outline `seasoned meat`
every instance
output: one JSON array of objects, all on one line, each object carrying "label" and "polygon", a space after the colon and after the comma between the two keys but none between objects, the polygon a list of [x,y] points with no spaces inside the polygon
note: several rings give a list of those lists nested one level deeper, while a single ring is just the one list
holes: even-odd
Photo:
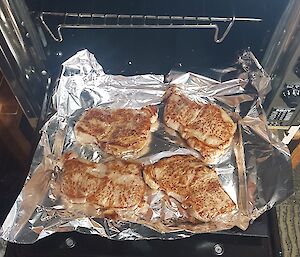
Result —
[{"label": "seasoned meat", "polygon": [[230,212],[235,209],[235,205],[231,199],[223,189],[220,183],[217,175],[214,170],[204,165],[200,160],[193,156],[185,155],[177,155],[162,159],[154,164],[146,166],[143,173],[146,183],[153,189],[159,189],[163,191],[180,202],[183,208],[187,209],[188,213],[193,217],[200,221],[206,222],[214,220],[219,216]]},{"label": "seasoned meat", "polygon": [[142,177],[142,165],[123,160],[108,161],[103,163],[98,164],[75,158],[65,160],[63,164],[63,171],[60,180],[60,188],[62,193],[73,203],[86,203],[94,204],[104,209],[125,208],[135,208],[140,203],[144,196],[145,184]]},{"label": "seasoned meat", "polygon": [[157,119],[157,108],[154,106],[148,106],[141,109],[115,109],[93,108],[85,112],[75,126],[75,135],[77,140],[82,144],[89,144],[96,143],[104,152],[118,157],[122,157],[128,155],[135,155],[147,146],[150,140],[151,132],[154,128],[154,125]]},{"label": "seasoned meat", "polygon": [[224,110],[216,105],[212,104],[199,104],[192,101],[174,88],[170,89],[169,97],[167,98],[164,113],[164,120],[167,126],[179,132],[182,138],[186,140],[187,144],[196,150],[199,151],[203,158],[203,161],[207,163],[213,163],[217,160],[219,156],[223,154],[230,145],[233,139],[236,129],[236,125]]}]

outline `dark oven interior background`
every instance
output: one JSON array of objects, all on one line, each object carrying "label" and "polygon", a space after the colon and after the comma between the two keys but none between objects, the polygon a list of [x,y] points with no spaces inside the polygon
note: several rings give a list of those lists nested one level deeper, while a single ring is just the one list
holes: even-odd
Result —
[{"label": "dark oven interior background", "polygon": [[[44,56],[40,56],[44,61],[46,69],[54,82],[58,76],[62,62],[80,50],[86,48],[93,53],[103,66],[106,73],[129,75],[148,73],[166,74],[172,69],[204,73],[209,68],[226,67],[234,62],[239,51],[249,47],[260,61],[262,61],[268,45],[277,24],[289,0],[258,0],[248,1],[242,0],[220,1],[216,0],[162,1],[157,0],[151,1],[93,0],[89,1],[53,0],[25,0],[32,19],[36,27],[43,46]],[[276,220],[268,217],[274,215],[274,211],[266,214],[256,222],[252,229],[258,226],[257,230],[250,230],[242,237],[239,231],[233,231],[225,236],[226,232],[220,234],[200,235],[177,242],[154,241],[150,243],[144,242],[131,242],[125,245],[126,242],[115,242],[91,236],[76,234],[58,234],[30,246],[17,246],[10,244],[8,248],[7,256],[64,256],[69,255],[76,256],[106,256],[110,255],[145,256],[153,256],[157,253],[162,253],[161,248],[166,256],[216,256],[215,246],[219,244],[225,249],[222,256],[249,256],[258,255],[265,256],[269,255],[280,256],[280,247],[276,232]],[[222,17],[238,17],[261,18],[262,22],[236,22],[223,42],[219,44],[213,41],[213,31],[208,29],[151,29],[103,29],[93,30],[63,29],[63,42],[55,42],[45,30],[39,19],[39,15],[41,11],[57,12],[120,14],[163,15]],[[62,20],[50,18],[46,21],[52,30],[56,33],[56,27]],[[20,170],[17,164],[11,165],[16,160],[12,158],[6,160],[6,167]],[[12,204],[12,200],[16,197],[18,190],[13,190],[8,206]],[[44,90],[41,90],[39,102],[42,102]],[[68,245],[68,238],[72,239],[75,245]],[[226,28],[226,24],[220,24],[222,32]],[[17,187],[21,189],[22,179],[18,183]],[[12,181],[14,176],[9,176]]]},{"label": "dark oven interior background", "polygon": [[[63,42],[55,42],[44,29],[46,41],[45,49],[48,67],[53,75],[57,76],[61,62],[65,60],[79,50],[85,48],[95,54],[107,73],[129,75],[147,73],[167,74],[172,68],[197,72],[204,71],[203,67],[225,67],[234,61],[239,50],[249,47],[261,61],[276,25],[288,2],[287,0],[243,1],[239,0],[221,1],[215,0],[163,1],[157,0],[151,1],[141,0],[132,0],[128,1],[116,0],[112,1],[108,0],[101,1],[95,0],[88,1],[34,0],[26,0],[29,9],[37,25],[41,26],[40,22],[34,17],[38,17],[38,13],[43,11],[58,12],[117,14],[164,15],[219,17],[240,17],[261,18],[263,22],[236,22],[228,35],[222,43],[218,44],[213,41],[213,31],[208,29],[178,29],[174,30],[166,29],[102,29],[94,30],[62,29]],[[56,18],[49,18],[47,21],[55,33],[58,22],[64,22]],[[221,23],[221,32],[225,29],[226,25]]]}]

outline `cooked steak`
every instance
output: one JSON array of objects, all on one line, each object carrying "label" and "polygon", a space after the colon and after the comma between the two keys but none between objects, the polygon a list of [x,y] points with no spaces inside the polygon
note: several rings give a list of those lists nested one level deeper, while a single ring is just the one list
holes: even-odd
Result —
[{"label": "cooked steak", "polygon": [[104,209],[125,208],[135,208],[142,200],[144,195],[145,185],[142,176],[142,166],[143,165],[122,160],[107,161],[107,162],[97,164],[76,158],[65,160],[63,164],[63,171],[60,180],[60,188],[62,193],[73,203],[86,203],[94,204]]},{"label": "cooked steak", "polygon": [[204,165],[200,160],[193,156],[185,155],[176,155],[174,156],[162,159],[154,164],[146,166],[143,172],[146,183],[153,189],[159,189],[163,191],[180,202],[183,208],[187,210],[190,215],[200,221],[207,222],[215,219],[224,214],[229,213],[235,209],[235,205],[231,199],[223,189],[220,183],[216,172],[212,169]]},{"label": "cooked steak", "polygon": [[199,151],[203,158],[203,161],[207,163],[213,163],[227,150],[231,143],[236,129],[236,125],[225,111],[219,106],[212,104],[198,104],[189,99],[177,90],[175,88],[171,88],[168,98],[167,97],[164,113],[164,120],[167,126],[179,132],[182,138],[186,140],[187,144],[196,150]]},{"label": "cooked steak", "polygon": [[154,125],[157,119],[157,108],[154,106],[148,106],[141,109],[115,109],[93,108],[85,112],[76,124],[75,127],[75,135],[77,140],[82,144],[90,144],[95,143],[106,153],[119,157],[129,155],[133,156],[141,151],[149,144],[151,132],[154,128]]}]

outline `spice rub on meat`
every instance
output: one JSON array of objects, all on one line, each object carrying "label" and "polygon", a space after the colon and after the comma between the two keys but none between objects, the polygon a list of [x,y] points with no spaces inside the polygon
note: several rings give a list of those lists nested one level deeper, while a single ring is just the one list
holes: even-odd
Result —
[{"label": "spice rub on meat", "polygon": [[130,156],[134,156],[147,147],[150,141],[151,131],[155,130],[155,125],[158,115],[156,106],[147,106],[140,109],[119,109],[97,108],[93,108],[85,112],[78,121],[75,126],[75,135],[77,140],[82,144],[96,144],[105,152],[117,157]]},{"label": "spice rub on meat", "polygon": [[232,212],[235,208],[235,204],[223,189],[220,183],[216,172],[212,169],[204,165],[200,160],[193,156],[187,155],[177,155],[162,159],[154,164],[146,166],[143,172],[144,178],[146,182],[152,189],[165,191],[170,196],[174,198],[181,203],[182,207],[186,209],[191,216],[200,221],[207,222],[212,221],[222,215]]},{"label": "spice rub on meat", "polygon": [[164,112],[164,121],[167,126],[179,132],[182,138],[186,140],[187,144],[196,150],[199,151],[202,156],[205,163],[214,163],[228,148],[231,144],[236,130],[236,125],[225,111],[220,107],[214,104],[200,104],[191,100],[185,96],[175,88],[170,88],[166,102]]},{"label": "spice rub on meat", "polygon": [[65,159],[63,165],[62,174],[60,180],[60,190],[65,197],[72,203],[90,203],[104,209],[127,208],[136,208],[142,200],[144,196],[145,186],[142,176],[142,165],[140,164],[122,160],[107,161],[99,164],[76,158]]}]

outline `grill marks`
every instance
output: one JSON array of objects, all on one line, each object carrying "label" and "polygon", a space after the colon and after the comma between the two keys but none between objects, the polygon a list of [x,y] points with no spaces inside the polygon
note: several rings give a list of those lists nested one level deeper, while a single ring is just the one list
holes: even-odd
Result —
[{"label": "grill marks", "polygon": [[82,116],[75,126],[75,135],[77,140],[82,144],[97,144],[101,149],[107,153],[118,157],[122,157],[129,154],[135,154],[139,152],[148,145],[153,125],[157,119],[157,108],[154,106],[148,106],[141,109],[118,109],[114,110],[110,109],[94,108],[89,110],[85,113]]},{"label": "grill marks", "polygon": [[171,88],[168,98],[167,97],[164,113],[164,120],[167,126],[179,132],[179,133],[186,141],[188,145],[200,152],[203,158],[203,161],[207,163],[214,163],[220,155],[222,155],[231,144],[236,129],[236,125],[224,110],[212,104],[198,104],[192,101],[183,95],[174,88]]},{"label": "grill marks", "polygon": [[235,205],[228,195],[224,191],[214,170],[206,166],[199,160],[192,156],[177,155],[167,158],[165,158],[154,164],[146,166],[143,173],[146,182],[152,189],[160,189],[172,197],[179,201],[192,217],[200,221],[207,222],[215,219],[224,214],[229,213],[235,209]]}]

